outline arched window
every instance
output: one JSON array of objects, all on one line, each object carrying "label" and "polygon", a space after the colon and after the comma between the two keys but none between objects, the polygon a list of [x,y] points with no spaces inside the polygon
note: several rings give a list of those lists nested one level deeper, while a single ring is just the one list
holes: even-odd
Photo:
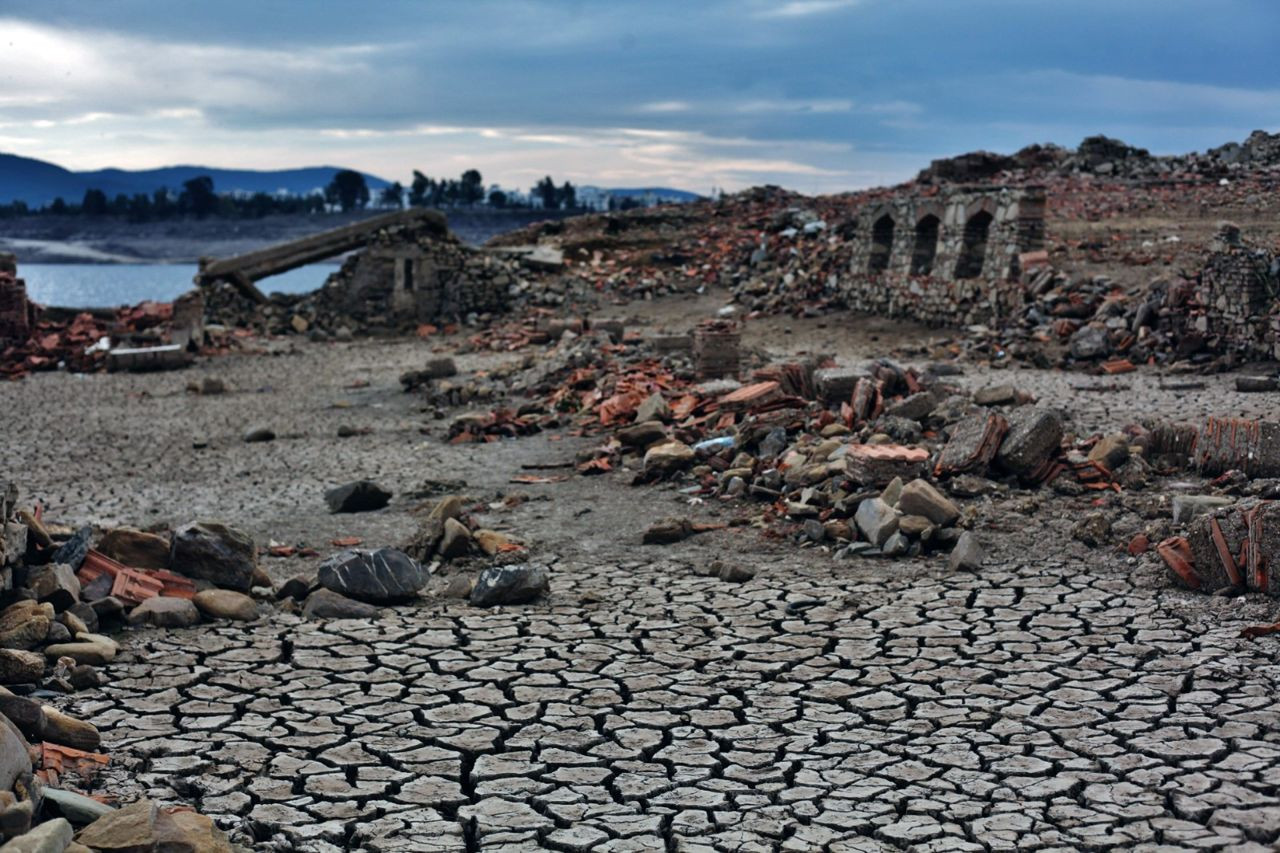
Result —
[{"label": "arched window", "polygon": [[872,229],[872,241],[868,267],[868,272],[873,274],[881,272],[888,268],[890,262],[895,225],[894,220],[886,213],[874,222]]},{"label": "arched window", "polygon": [[915,242],[910,271],[912,275],[929,275],[932,271],[937,251],[940,223],[939,218],[935,215],[929,214],[920,219],[916,226],[915,233]]},{"label": "arched window", "polygon": [[964,228],[962,248],[955,269],[955,279],[965,279],[978,277],[982,273],[990,227],[994,217],[988,212],[980,211],[970,217]]}]

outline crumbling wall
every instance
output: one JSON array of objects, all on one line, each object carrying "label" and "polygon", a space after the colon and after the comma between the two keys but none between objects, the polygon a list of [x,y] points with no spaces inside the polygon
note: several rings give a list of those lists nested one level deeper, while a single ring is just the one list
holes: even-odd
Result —
[{"label": "crumbling wall", "polygon": [[908,191],[862,209],[853,227],[854,243],[848,277],[841,283],[845,302],[855,310],[882,315],[906,317],[930,324],[961,325],[992,322],[1011,314],[1026,301],[1018,256],[1044,247],[1044,188],[1034,187],[958,188],[925,194]]},{"label": "crumbling wall", "polygon": [[1269,251],[1242,242],[1238,228],[1229,224],[1222,227],[1196,283],[1194,304],[1188,307],[1186,332],[1203,336],[1211,350],[1238,354],[1246,359],[1280,359],[1280,260]]},{"label": "crumbling wall", "polygon": [[24,281],[16,275],[16,259],[12,254],[0,253],[0,346],[23,343],[29,339],[35,320],[35,306],[28,300]]}]

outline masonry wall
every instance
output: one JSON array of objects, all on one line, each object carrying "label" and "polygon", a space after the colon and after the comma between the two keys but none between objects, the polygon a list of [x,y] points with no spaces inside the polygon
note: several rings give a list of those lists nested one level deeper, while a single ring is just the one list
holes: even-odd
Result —
[{"label": "masonry wall", "polygon": [[1228,226],[1220,235],[1196,282],[1194,301],[1187,307],[1186,330],[1203,336],[1211,350],[1226,352],[1234,352],[1246,358],[1263,359],[1280,359],[1280,266],[1272,252],[1240,243],[1238,231]]},{"label": "masonry wall", "polygon": [[964,325],[995,322],[1025,303],[1018,256],[1044,247],[1044,188],[957,188],[926,194],[906,193],[866,207],[857,217],[849,275],[842,278],[843,297],[851,308],[880,315],[904,317],[935,325]]}]

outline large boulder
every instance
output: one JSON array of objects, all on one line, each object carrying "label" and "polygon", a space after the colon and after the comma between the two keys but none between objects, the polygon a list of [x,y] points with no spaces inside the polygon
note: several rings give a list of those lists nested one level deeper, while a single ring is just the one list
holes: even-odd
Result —
[{"label": "large boulder", "polygon": [[378,550],[356,549],[344,551],[327,558],[318,568],[318,580],[324,588],[352,598],[376,604],[388,604],[412,599],[427,582],[427,575],[419,563],[403,552],[392,548],[383,548]]},{"label": "large boulder", "polygon": [[153,801],[141,800],[105,815],[83,829],[76,838],[79,843],[98,851],[151,851],[156,849],[157,842],[155,829],[159,810]]},{"label": "large boulder", "polygon": [[31,649],[45,641],[48,636],[50,627],[55,617],[53,605],[27,600],[14,603],[0,612],[0,647],[11,649]]},{"label": "large boulder", "polygon": [[58,563],[50,563],[43,566],[33,568],[28,572],[27,586],[39,601],[51,603],[55,610],[60,612],[72,606],[80,600],[81,584],[70,565]]},{"label": "large boulder", "polygon": [[526,564],[486,568],[479,576],[470,594],[470,603],[474,606],[484,607],[505,604],[518,604],[534,600],[549,591],[549,577],[545,567]]},{"label": "large boulder", "polygon": [[173,570],[189,577],[208,581],[220,587],[234,589],[244,592],[249,591],[256,566],[256,545],[247,534],[217,522],[203,521],[186,525],[174,533],[170,562]]}]

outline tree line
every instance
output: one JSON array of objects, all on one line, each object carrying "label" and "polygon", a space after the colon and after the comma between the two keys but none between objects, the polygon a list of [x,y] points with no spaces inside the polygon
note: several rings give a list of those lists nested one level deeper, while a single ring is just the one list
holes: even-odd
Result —
[{"label": "tree line", "polygon": [[[34,208],[19,200],[0,205],[0,218],[39,214],[122,218],[135,223],[188,217],[201,218],[254,219],[273,214],[322,213],[338,210],[346,212],[368,208],[373,198],[364,175],[351,169],[337,172],[323,191],[306,194],[271,194],[263,192],[248,194],[217,193],[211,176],[199,176],[186,181],[176,194],[165,187],[150,193],[118,194],[111,198],[102,189],[88,188],[78,203],[58,197],[46,206]],[[377,195],[376,206],[384,208],[423,207],[442,208],[473,207],[481,204],[496,208],[531,207],[531,203],[509,197],[501,190],[486,192],[480,171],[469,168],[457,179],[433,179],[416,170],[407,192],[399,181],[383,188]],[[576,189],[567,181],[558,187],[549,175],[536,184],[533,194],[545,209],[577,209]]]}]

